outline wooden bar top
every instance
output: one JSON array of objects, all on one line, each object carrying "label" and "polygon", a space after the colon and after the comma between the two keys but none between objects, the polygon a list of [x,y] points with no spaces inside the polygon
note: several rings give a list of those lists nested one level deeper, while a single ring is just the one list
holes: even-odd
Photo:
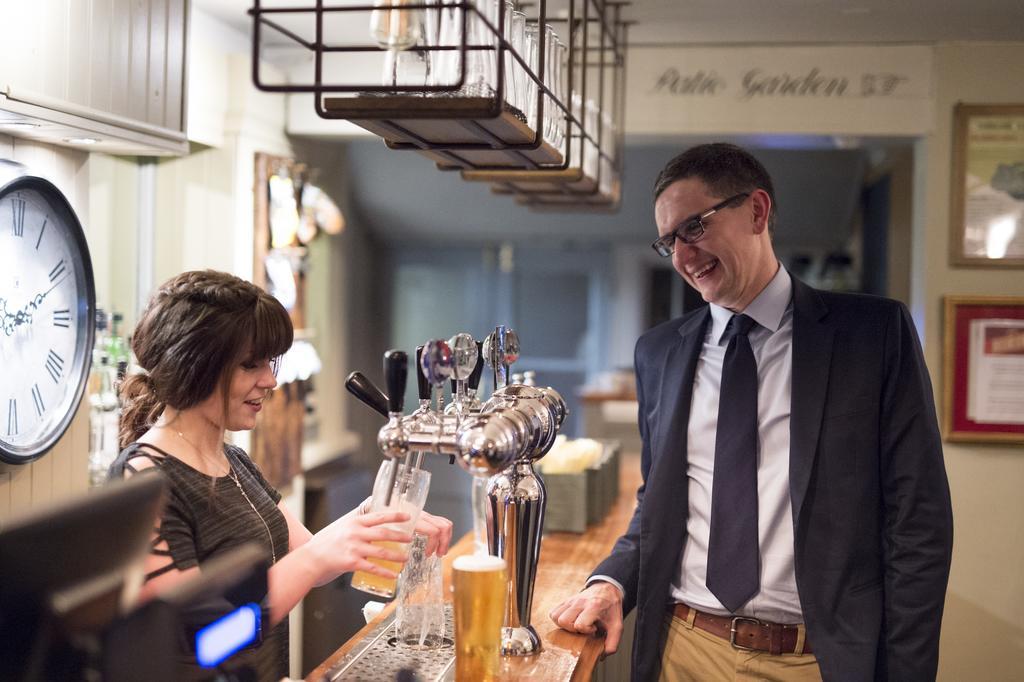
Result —
[{"label": "wooden bar top", "polygon": [[609,401],[636,401],[637,397],[635,391],[631,390],[629,391],[594,391],[582,392],[578,394],[579,399],[585,403],[599,403]]},{"label": "wooden bar top", "polygon": [[[581,589],[593,569],[610,551],[615,541],[625,530],[635,508],[635,492],[640,483],[640,459],[637,453],[624,453],[620,460],[620,495],[606,517],[599,523],[591,526],[582,534],[560,532],[545,534],[542,540],[533,600],[532,624],[542,641],[542,649],[539,654],[527,657],[503,657],[500,680],[588,681],[604,648],[604,635],[587,636],[561,630],[548,618],[548,613],[563,600]],[[312,682],[322,680],[326,673],[393,611],[395,604],[393,600],[381,613],[309,674],[306,680]],[[454,545],[444,559],[444,587],[446,598],[450,599],[451,564],[455,557],[472,552],[472,534],[467,534]]]}]

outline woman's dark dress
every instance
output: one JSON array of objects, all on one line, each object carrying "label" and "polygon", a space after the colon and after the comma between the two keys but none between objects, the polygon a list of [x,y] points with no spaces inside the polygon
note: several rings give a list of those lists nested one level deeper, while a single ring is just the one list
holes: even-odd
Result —
[{"label": "woman's dark dress", "polygon": [[[168,499],[156,531],[153,554],[170,555],[172,563],[167,569],[155,571],[149,578],[171,569],[187,570],[247,542],[254,542],[266,549],[268,565],[271,559],[271,536],[273,540],[273,552],[279,561],[287,552],[289,540],[287,522],[277,506],[281,496],[264,478],[256,466],[241,448],[225,444],[225,454],[241,486],[268,526],[261,522],[230,476],[213,478],[198,471],[172,455],[149,444],[134,443],[123,449],[109,470],[110,479],[124,478],[125,470],[134,474],[138,468],[131,461],[141,457],[149,458],[168,480]],[[268,630],[269,612],[264,599],[263,610],[263,642],[257,646],[241,651],[229,660],[233,665],[244,664],[252,667],[260,680],[279,680],[289,673],[288,618]],[[157,549],[161,540],[166,541],[168,550]],[[200,672],[199,666],[191,666],[194,672]]]}]

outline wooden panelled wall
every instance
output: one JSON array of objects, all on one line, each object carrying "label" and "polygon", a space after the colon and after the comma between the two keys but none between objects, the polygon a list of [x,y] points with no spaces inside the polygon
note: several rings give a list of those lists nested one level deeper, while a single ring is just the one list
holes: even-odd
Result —
[{"label": "wooden panelled wall", "polygon": [[39,0],[20,2],[4,2],[0,27],[0,87],[10,87],[13,94],[31,93],[151,125],[181,132],[185,125],[185,56],[188,0]]},{"label": "wooden panelled wall", "polygon": [[[0,23],[0,88],[15,95],[36,96],[178,132],[185,130],[185,65],[188,0],[36,0],[35,2],[5,2]],[[8,519],[41,505],[88,490],[88,409],[81,406],[71,426],[51,452],[30,465],[0,465],[0,529]],[[34,174],[44,175],[62,189],[82,220],[90,246],[104,244],[106,226],[95,226],[91,235],[88,220],[89,197],[88,154],[78,151],[28,142],[0,134],[0,157],[26,164]],[[105,254],[100,254],[100,266],[111,265]]]},{"label": "wooden panelled wall", "polygon": [[[34,508],[85,492],[88,488],[88,471],[89,423],[87,403],[84,399],[67,432],[51,451],[31,464],[14,466],[0,463],[0,530],[12,518],[30,511]],[[88,156],[82,152],[29,142],[0,134],[0,159],[9,159],[27,165],[32,173],[45,176],[57,185],[67,197],[82,222],[89,240],[89,227],[87,223],[89,190],[86,165]],[[0,373],[0,387],[5,383]]]}]

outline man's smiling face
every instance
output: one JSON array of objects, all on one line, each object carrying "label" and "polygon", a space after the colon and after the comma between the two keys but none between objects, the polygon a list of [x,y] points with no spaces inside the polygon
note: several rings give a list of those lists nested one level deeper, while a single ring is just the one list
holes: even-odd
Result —
[{"label": "man's smiling face", "polygon": [[[774,273],[776,261],[767,232],[767,218],[770,200],[764,190],[754,190],[749,197],[722,208],[704,220],[705,232],[698,241],[687,245],[677,238],[671,260],[675,269],[705,300],[735,311],[742,311],[764,287]],[[703,181],[693,176],[675,181],[664,190],[655,203],[655,217],[659,235],[666,235],[727,198],[712,195]]]}]

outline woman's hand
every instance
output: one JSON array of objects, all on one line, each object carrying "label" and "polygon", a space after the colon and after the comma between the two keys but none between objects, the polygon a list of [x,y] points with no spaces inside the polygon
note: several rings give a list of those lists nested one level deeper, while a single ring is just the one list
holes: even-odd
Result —
[{"label": "woman's hand", "polygon": [[[449,549],[453,530],[453,523],[446,518],[430,514],[425,511],[421,511],[418,521],[414,529],[416,533],[427,536],[426,556],[430,556],[436,552],[438,556],[444,556]],[[357,514],[367,514],[372,502],[372,497],[367,497],[356,509]]]},{"label": "woman's hand", "polygon": [[404,563],[409,556],[405,550],[380,545],[386,542],[404,544],[411,542],[413,535],[386,527],[386,524],[400,524],[409,520],[409,514],[390,511],[359,514],[354,510],[329,525],[313,536],[307,544],[320,574],[319,584],[329,581],[343,573],[360,570],[386,578],[396,578],[396,573],[369,561],[373,559]]},{"label": "woman's hand", "polygon": [[416,533],[427,536],[428,540],[425,550],[425,556],[430,556],[435,553],[439,556],[444,556],[448,551],[452,537],[453,523],[448,519],[421,511],[415,529]]}]

